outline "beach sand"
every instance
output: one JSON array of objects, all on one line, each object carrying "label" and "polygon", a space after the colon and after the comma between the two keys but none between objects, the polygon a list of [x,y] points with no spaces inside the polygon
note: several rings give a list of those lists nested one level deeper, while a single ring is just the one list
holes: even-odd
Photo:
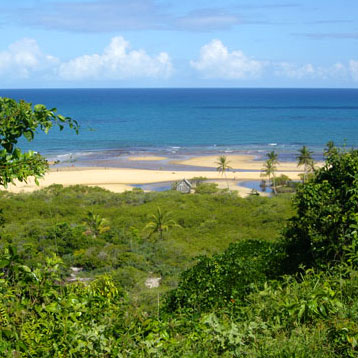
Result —
[{"label": "beach sand", "polygon": [[[226,155],[229,165],[233,170],[237,169],[244,170],[261,170],[264,165],[264,161],[260,160],[256,160],[256,156],[244,155]],[[195,157],[185,160],[175,161],[171,161],[172,164],[181,165],[186,165],[200,167],[209,167],[214,168],[218,167],[217,160],[218,162],[218,155]],[[281,172],[298,172],[302,173],[303,171],[302,166],[301,168],[297,167],[297,162],[280,162],[277,166],[277,170]],[[321,166],[323,163],[317,163],[317,166]]]},{"label": "beach sand", "polygon": [[[183,171],[181,170],[155,170],[124,168],[99,168],[66,167],[62,168],[52,169],[39,181],[41,185],[37,186],[31,178],[27,183],[23,183],[19,182],[14,185],[10,185],[8,189],[11,192],[29,192],[43,188],[53,184],[60,184],[67,186],[78,184],[92,186],[98,186],[114,192],[121,192],[132,189],[131,185],[136,184],[144,184],[176,181],[184,178],[189,179],[200,176],[218,182],[219,187],[226,187],[225,177],[215,170],[210,170],[200,171],[196,169]],[[237,185],[239,181],[243,181],[262,180],[261,172],[262,166],[262,162],[254,161],[252,156],[237,155],[229,156],[230,164],[234,169],[226,173],[231,189],[238,190],[240,195],[245,196],[249,194],[251,190]],[[172,164],[180,164],[191,165],[195,167],[208,167],[217,168],[215,162],[219,156],[204,156],[191,158],[183,161],[172,162]],[[284,163],[279,166],[276,175],[285,174],[293,180],[298,180],[302,170],[299,170],[296,163]],[[244,171],[234,171],[239,169]]]},{"label": "beach sand", "polygon": [[128,160],[133,161],[159,161],[168,159],[169,158],[158,156],[139,156],[133,157],[134,156],[130,157],[129,156]]}]

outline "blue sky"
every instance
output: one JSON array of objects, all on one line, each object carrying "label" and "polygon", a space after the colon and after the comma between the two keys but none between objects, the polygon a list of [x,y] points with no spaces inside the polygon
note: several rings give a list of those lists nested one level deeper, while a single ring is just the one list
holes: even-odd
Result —
[{"label": "blue sky", "polygon": [[10,1],[0,0],[0,88],[102,87],[343,87],[358,88],[358,0],[352,0],[244,0],[205,0],[125,0],[16,0]]}]

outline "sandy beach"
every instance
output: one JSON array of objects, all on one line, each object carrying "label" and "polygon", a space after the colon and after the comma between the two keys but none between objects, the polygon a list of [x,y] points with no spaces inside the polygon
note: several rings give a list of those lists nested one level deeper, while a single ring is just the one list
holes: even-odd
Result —
[{"label": "sandy beach", "polygon": [[[265,163],[261,160],[257,160],[256,156],[246,155],[227,155],[229,166],[233,168],[233,171],[238,170],[257,170],[261,171]],[[187,165],[199,167],[206,167],[215,168],[217,167],[218,155],[212,155],[210,156],[194,157],[186,160],[176,161],[171,161],[172,164],[183,165]],[[285,174],[289,176],[290,178],[295,179],[295,174],[303,172],[302,167],[300,168],[297,167],[297,162],[280,162],[277,166],[278,171],[278,175]],[[322,165],[322,163],[317,163],[318,166]]]},{"label": "sandy beach", "polygon": [[159,161],[168,159],[167,157],[155,156],[131,156],[133,157],[129,157],[128,160],[133,161]]},{"label": "sandy beach", "polygon": [[[14,185],[10,185],[8,189],[11,192],[29,192],[43,188],[55,184],[60,184],[67,186],[78,184],[92,186],[98,186],[114,192],[122,192],[132,189],[134,184],[145,184],[176,181],[184,178],[189,179],[196,177],[201,176],[218,183],[220,187],[226,187],[226,179],[216,169],[218,155],[195,157],[180,161],[172,161],[172,165],[184,165],[193,166],[193,170],[164,170],[123,168],[75,167],[76,166],[58,168],[54,167],[39,181],[40,185],[38,187],[31,178],[27,183],[23,183],[19,182]],[[245,196],[249,194],[251,189],[244,187],[238,186],[238,182],[245,181],[262,180],[261,171],[263,163],[255,160],[254,156],[238,155],[228,155],[229,164],[233,169],[227,172],[226,176],[233,190],[238,190],[240,195]],[[284,174],[294,180],[298,180],[299,176],[302,172],[301,168],[297,168],[297,163],[286,162],[278,165],[277,176]],[[168,158],[155,157],[149,156],[147,157],[133,157],[127,159],[136,161],[147,160],[154,160],[158,162]],[[198,170],[198,167],[214,168],[211,170]]]}]

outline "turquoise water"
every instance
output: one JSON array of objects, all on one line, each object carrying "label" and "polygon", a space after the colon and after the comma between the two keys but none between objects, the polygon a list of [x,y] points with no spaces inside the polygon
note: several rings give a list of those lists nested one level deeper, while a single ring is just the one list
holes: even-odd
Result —
[{"label": "turquoise water", "polygon": [[81,126],[81,130],[78,136],[68,131],[60,132],[54,131],[47,136],[40,134],[30,146],[51,158],[69,158],[76,160],[87,157],[92,160],[117,157],[125,153],[147,152],[164,153],[173,155],[224,152],[264,153],[273,149],[279,152],[281,159],[292,159],[297,149],[306,144],[320,156],[326,143],[331,139],[341,146],[345,141],[348,146],[358,147],[358,90],[354,89],[45,89],[34,90],[0,90],[0,95],[29,101],[34,104],[41,103],[49,107],[57,107],[60,113],[78,120]]}]

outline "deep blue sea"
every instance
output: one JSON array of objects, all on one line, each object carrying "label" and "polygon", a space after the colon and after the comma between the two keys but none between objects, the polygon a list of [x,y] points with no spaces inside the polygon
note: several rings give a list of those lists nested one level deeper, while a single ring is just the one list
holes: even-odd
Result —
[{"label": "deep blue sea", "polygon": [[337,144],[358,147],[358,89],[27,89],[23,90],[0,90],[0,96],[26,100],[36,104],[40,103],[50,107],[56,107],[59,113],[74,118],[80,123],[81,129],[78,136],[69,131],[60,132],[54,129],[48,136],[41,134],[27,147],[38,151],[50,158],[61,158],[68,155],[78,158],[83,156],[102,157],[116,156],[122,153],[151,152],[173,154],[227,152],[264,153],[269,150],[277,150],[282,157],[292,157],[301,145],[306,145],[319,156],[327,142],[332,140]]}]

